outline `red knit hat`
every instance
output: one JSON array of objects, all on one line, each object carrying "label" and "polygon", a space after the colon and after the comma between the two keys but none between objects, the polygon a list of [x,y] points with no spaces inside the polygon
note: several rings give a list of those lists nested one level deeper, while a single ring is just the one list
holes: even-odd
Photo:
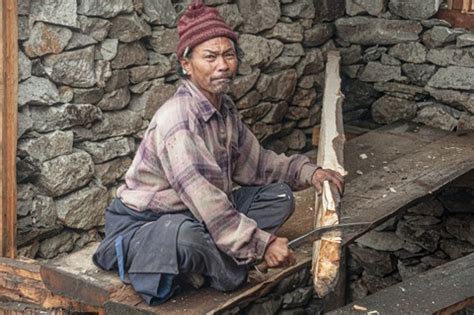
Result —
[{"label": "red knit hat", "polygon": [[179,42],[177,50],[177,55],[180,59],[187,47],[192,48],[199,44],[216,37],[227,37],[237,42],[237,35],[228,24],[227,25],[216,9],[204,5],[202,0],[193,0],[182,17],[180,19],[178,24]]}]

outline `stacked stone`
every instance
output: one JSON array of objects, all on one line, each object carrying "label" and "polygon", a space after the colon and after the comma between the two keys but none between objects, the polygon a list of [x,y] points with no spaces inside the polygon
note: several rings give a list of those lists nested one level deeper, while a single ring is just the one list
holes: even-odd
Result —
[{"label": "stacked stone", "polygon": [[356,118],[372,117],[377,124],[389,124],[397,120],[410,120],[446,130],[474,130],[474,33],[461,29],[452,28],[446,21],[430,19],[438,10],[441,0],[418,1],[386,0],[346,0],[346,12],[349,17],[338,19],[335,23],[337,34],[336,44],[345,52],[352,50],[360,52],[360,56],[349,62],[343,58],[345,78],[344,90],[348,98],[344,106],[346,122]]},{"label": "stacked stone", "polygon": [[358,299],[432,268],[474,252],[474,187],[472,181],[466,180],[459,181],[445,188],[437,195],[408,209],[404,215],[398,218],[392,219],[377,229],[366,234],[357,240],[355,244],[349,246],[349,262],[348,275],[351,301]]},{"label": "stacked stone", "polygon": [[176,49],[177,35],[175,28],[177,13],[182,6],[173,6],[170,1],[145,1],[119,0],[115,1],[61,0],[56,1],[38,0],[19,0],[19,90],[18,103],[19,119],[17,163],[18,177],[18,242],[20,254],[32,257],[50,258],[83,246],[89,242],[100,239],[99,233],[104,223],[104,211],[130,164],[144,130],[156,109],[175,91],[177,78],[174,71],[172,54]]}]

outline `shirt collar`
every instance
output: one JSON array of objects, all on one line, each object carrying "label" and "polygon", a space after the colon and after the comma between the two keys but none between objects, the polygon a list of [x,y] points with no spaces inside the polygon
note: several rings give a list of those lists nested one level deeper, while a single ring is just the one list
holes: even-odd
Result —
[{"label": "shirt collar", "polygon": [[[218,112],[217,110],[211,103],[196,86],[192,81],[187,79],[183,79],[182,81],[185,88],[190,92],[192,97],[194,97],[197,101],[196,103],[202,115],[203,119],[207,122],[214,114]],[[229,110],[227,102],[227,98],[225,95],[222,97],[221,112],[227,114]]]}]

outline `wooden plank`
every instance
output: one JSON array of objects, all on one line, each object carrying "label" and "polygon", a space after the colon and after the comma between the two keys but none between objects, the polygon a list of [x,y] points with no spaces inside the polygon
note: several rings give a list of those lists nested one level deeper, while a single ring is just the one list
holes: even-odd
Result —
[{"label": "wooden plank", "polygon": [[[348,141],[361,135],[370,131],[372,130],[368,129],[362,128],[356,126],[348,125],[344,125],[344,134],[346,141]],[[312,143],[314,146],[318,146],[320,139],[320,129],[321,127],[319,125],[313,128],[312,139]]]},{"label": "wooden plank", "polygon": [[[340,90],[341,86],[341,81],[339,73],[340,69],[340,53],[335,51],[328,52],[326,71],[326,82],[323,100],[322,117],[318,150],[317,164],[324,169],[330,169],[344,175],[346,174],[343,164],[343,155],[345,138],[344,136],[342,112],[342,104],[344,98]],[[313,283],[316,294],[320,297],[324,297],[335,291],[341,272],[340,267],[342,240],[339,236],[326,236],[314,243],[313,248],[313,261],[312,265]],[[316,195],[315,200],[315,227],[339,224],[339,212],[340,196],[335,187],[331,187],[328,181],[323,182],[323,190],[320,196]],[[342,296],[340,301],[344,302]]]},{"label": "wooden plank", "polygon": [[362,314],[352,310],[354,304],[366,307],[370,311],[377,311],[381,314],[452,314],[464,308],[469,305],[474,305],[474,253],[462,258],[455,260],[423,273],[417,275],[409,279],[354,302],[327,314],[334,315],[345,314]]},{"label": "wooden plank", "polygon": [[[458,177],[468,172],[474,168],[474,133],[470,133],[464,136],[459,136],[452,134],[425,146],[417,152],[410,155],[403,156],[387,164],[385,169],[374,170],[368,174],[371,176],[362,176],[353,180],[346,188],[346,192],[341,205],[344,222],[354,222],[369,221],[376,225],[384,221],[404,209],[412,205],[421,199],[430,195]],[[349,236],[351,240],[368,230],[361,230]]]},{"label": "wooden plank", "polygon": [[1,187],[0,192],[0,256],[7,257],[15,257],[16,253],[16,245],[15,241],[16,231],[16,168],[17,114],[18,70],[17,16],[17,0],[1,0],[0,5],[1,20],[0,27],[0,95],[1,117],[2,124],[0,127],[0,149],[1,153],[0,176]]}]

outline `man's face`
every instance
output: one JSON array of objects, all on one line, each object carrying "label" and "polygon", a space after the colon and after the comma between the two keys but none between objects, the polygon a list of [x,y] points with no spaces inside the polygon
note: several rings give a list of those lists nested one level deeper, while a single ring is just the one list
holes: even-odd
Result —
[{"label": "man's face", "polygon": [[228,93],[232,79],[235,77],[238,63],[235,49],[231,40],[226,37],[218,37],[209,40],[198,45],[193,48],[191,57],[189,59],[183,58],[181,61],[182,66],[186,71],[192,82],[203,91],[212,95],[223,93]]}]

